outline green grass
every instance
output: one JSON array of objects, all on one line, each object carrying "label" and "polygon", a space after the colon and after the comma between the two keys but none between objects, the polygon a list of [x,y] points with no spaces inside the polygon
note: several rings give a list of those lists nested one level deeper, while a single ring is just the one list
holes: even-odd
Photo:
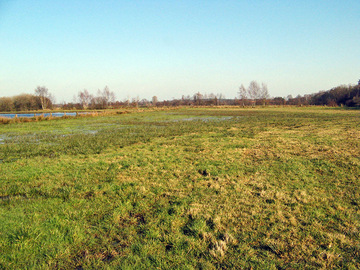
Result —
[{"label": "green grass", "polygon": [[358,111],[323,108],[188,108],[175,110],[114,115],[91,118],[73,118],[39,122],[19,123],[0,126],[0,269],[77,269],[150,269],[208,269],[225,268],[248,269],[360,269],[360,116]]}]

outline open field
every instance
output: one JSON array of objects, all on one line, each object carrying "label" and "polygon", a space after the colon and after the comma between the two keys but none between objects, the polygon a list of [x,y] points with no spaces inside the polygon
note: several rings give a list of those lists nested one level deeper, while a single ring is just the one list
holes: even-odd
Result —
[{"label": "open field", "polygon": [[175,110],[80,118],[0,125],[0,269],[65,269],[113,268],[134,269],[205,269],[226,268],[249,269],[359,269],[360,263],[360,111],[324,108],[189,108]]}]

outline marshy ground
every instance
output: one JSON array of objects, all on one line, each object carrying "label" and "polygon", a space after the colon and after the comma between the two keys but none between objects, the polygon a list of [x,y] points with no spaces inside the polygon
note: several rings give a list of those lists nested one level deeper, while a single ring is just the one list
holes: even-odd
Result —
[{"label": "marshy ground", "polygon": [[134,269],[205,269],[226,268],[249,269],[359,269],[360,263],[360,111],[325,108],[185,108],[175,110],[146,112],[95,117],[61,119],[48,121],[0,125],[0,269],[65,269],[111,268]]}]

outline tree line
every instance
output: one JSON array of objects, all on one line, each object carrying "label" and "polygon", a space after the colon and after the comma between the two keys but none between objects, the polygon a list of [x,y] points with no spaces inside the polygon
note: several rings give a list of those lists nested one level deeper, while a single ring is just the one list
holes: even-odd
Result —
[{"label": "tree line", "polygon": [[[4,112],[19,111],[42,110],[53,109],[55,106],[55,100],[54,97],[45,86],[39,86],[34,90],[34,94],[21,94],[16,96],[10,97],[0,97],[0,111]],[[99,89],[97,95],[90,94],[87,90],[79,91],[78,95],[76,98],[77,101],[73,103],[67,103],[60,105],[64,109],[71,109],[75,108],[80,109],[105,109],[115,103],[115,94],[106,86],[101,92]]]},{"label": "tree line", "polygon": [[331,89],[327,91],[322,91],[312,96],[312,103],[316,105],[340,106],[355,107],[360,107],[360,79],[357,85],[342,85]]},{"label": "tree line", "polygon": [[[251,81],[246,89],[242,83],[236,97],[232,99],[228,99],[222,94],[203,94],[199,92],[192,95],[183,95],[180,99],[176,99],[159,101],[157,97],[153,96],[151,100],[141,99],[138,97],[121,101],[116,100],[115,93],[106,86],[103,90],[98,90],[95,96],[85,89],[77,93],[72,102],[65,103],[55,106],[65,109],[99,109],[129,107],[169,106],[219,106],[224,105],[245,106],[268,105],[294,105],[298,106],[315,105],[360,107],[360,79],[357,85],[343,85],[335,87],[329,90],[303,96],[299,95],[295,97],[289,95],[286,97],[270,97],[266,83],[261,83],[261,85],[256,81]],[[12,97],[0,97],[0,111],[4,112],[53,109],[54,105],[54,98],[47,88],[38,86],[35,90],[33,94],[23,94]]]},{"label": "tree line", "polygon": [[38,86],[35,90],[35,94],[21,94],[16,96],[10,97],[0,97],[0,111],[6,112],[15,111],[24,111],[46,109],[52,109],[53,107],[54,98],[46,87],[42,87]]}]

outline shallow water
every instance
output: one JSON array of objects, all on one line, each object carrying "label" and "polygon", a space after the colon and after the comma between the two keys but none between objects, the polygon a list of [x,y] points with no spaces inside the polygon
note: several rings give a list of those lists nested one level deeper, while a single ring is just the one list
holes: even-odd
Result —
[{"label": "shallow water", "polygon": [[[24,113],[16,114],[0,114],[0,117],[9,118],[15,118],[16,116],[20,118],[21,117],[31,118],[34,117],[39,116],[50,117],[48,116],[57,117],[70,116],[76,116],[78,114],[76,112],[65,112],[67,113],[61,112],[57,112],[59,113],[42,113],[28,114]],[[86,112],[80,112],[79,114],[89,114]]]},{"label": "shallow water", "polygon": [[210,121],[222,121],[229,120],[233,118],[232,116],[208,116],[204,117],[191,117],[176,119],[172,120],[168,120],[172,122],[187,121],[201,121],[205,122]]}]

